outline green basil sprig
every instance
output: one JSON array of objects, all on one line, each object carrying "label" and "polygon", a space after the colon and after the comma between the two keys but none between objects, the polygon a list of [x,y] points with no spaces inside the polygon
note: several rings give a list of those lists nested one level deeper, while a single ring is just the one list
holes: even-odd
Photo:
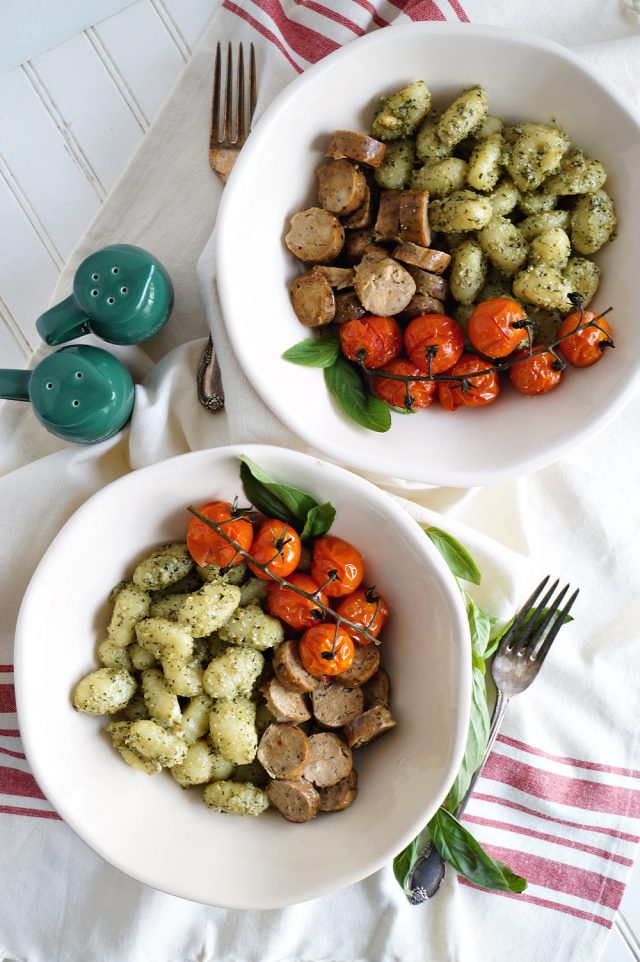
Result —
[{"label": "green basil sprig", "polygon": [[434,844],[444,859],[460,874],[479,887],[502,891],[521,893],[527,888],[527,881],[516,874],[507,866],[492,859],[476,840],[448,810],[440,808],[429,823],[429,829]]},{"label": "green basil sprig", "polygon": [[319,537],[327,533],[331,527],[335,518],[335,509],[330,503],[320,504],[310,495],[288,484],[277,482],[247,456],[240,455],[240,475],[245,495],[254,507],[269,517],[276,517],[290,524],[301,533],[302,540]]},{"label": "green basil sprig", "polygon": [[319,335],[312,338],[306,339],[296,344],[283,353],[283,359],[302,366],[321,368],[327,368],[334,364],[340,353],[340,342],[337,337],[330,335]]},{"label": "green basil sprig", "polygon": [[462,544],[446,532],[434,526],[420,525],[441,554],[455,577],[468,581],[476,585],[480,584],[481,575],[472,557]]},{"label": "green basil sprig", "polygon": [[390,408],[386,403],[369,392],[357,367],[339,355],[333,365],[324,369],[325,382],[330,392],[344,413],[354,421],[364,427],[380,433],[388,431],[391,425]]}]

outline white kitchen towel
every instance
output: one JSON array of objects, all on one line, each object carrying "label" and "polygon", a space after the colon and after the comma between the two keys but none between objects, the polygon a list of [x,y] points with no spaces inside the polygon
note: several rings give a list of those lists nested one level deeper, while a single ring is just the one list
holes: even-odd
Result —
[{"label": "white kitchen towel", "polygon": [[[214,418],[198,407],[192,381],[203,342],[182,343],[207,331],[196,292],[195,263],[213,224],[220,188],[205,164],[212,44],[230,38],[257,42],[262,64],[259,111],[304,64],[362,31],[405,19],[491,19],[499,5],[474,3],[414,2],[273,3],[225,3],[169,103],[66,270],[56,297],[67,295],[74,266],[90,250],[118,239],[142,244],[166,261],[177,284],[176,313],[165,330],[151,345],[122,352],[142,380],[130,430],[104,444],[85,449],[65,446],[44,434],[25,405],[6,404],[1,415],[3,477],[0,489],[5,534],[0,553],[0,865],[4,884],[0,910],[0,957],[31,962],[312,962],[500,960],[509,958],[574,960],[597,959],[617,908],[640,835],[640,745],[635,719],[640,665],[633,655],[638,619],[636,566],[640,508],[634,489],[640,466],[637,444],[640,404],[632,404],[607,432],[560,463],[521,481],[470,492],[439,490],[413,494],[406,510],[452,531],[471,549],[485,575],[477,599],[499,618],[506,618],[534,582],[542,566],[582,586],[576,621],[562,631],[549,665],[532,691],[515,703],[469,811],[469,827],[501,858],[522,871],[531,880],[528,892],[516,899],[459,885],[451,872],[438,900],[415,910],[406,904],[389,869],[332,897],[278,912],[240,913],[199,906],[151,890],[128,879],[99,859],[59,820],[34,783],[21,750],[12,697],[12,638],[20,598],[40,555],[72,511],[95,490],[130,469],[182,451],[250,438],[232,428],[245,406]],[[621,4],[610,3],[600,44],[590,25],[602,21],[602,5],[586,0],[554,11],[563,38],[591,45],[585,53],[630,93],[637,28]],[[500,3],[502,23],[554,36],[553,4]],[[235,363],[226,350],[208,274],[202,271],[202,286],[226,377]],[[256,406],[254,419],[259,439],[296,444],[264,409]],[[279,54],[264,36],[266,29],[278,40]],[[150,361],[165,358],[144,378]]]}]

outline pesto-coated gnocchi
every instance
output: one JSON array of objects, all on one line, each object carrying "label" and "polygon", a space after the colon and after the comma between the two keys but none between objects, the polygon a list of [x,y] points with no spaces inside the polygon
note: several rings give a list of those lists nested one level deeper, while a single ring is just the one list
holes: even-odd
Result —
[{"label": "pesto-coated gnocchi", "polygon": [[524,301],[547,309],[556,310],[567,313],[574,308],[567,296],[572,292],[566,279],[558,269],[544,264],[530,266],[516,275],[513,284],[513,294]]},{"label": "pesto-coated gnocchi", "polygon": [[504,148],[504,140],[501,133],[494,133],[479,142],[472,152],[468,165],[467,182],[473,188],[480,191],[491,191],[496,186],[501,174],[501,164]]},{"label": "pesto-coated gnocchi", "polygon": [[254,703],[247,697],[238,696],[232,699],[215,699],[209,714],[209,725],[211,742],[215,750],[226,760],[235,764],[247,764],[257,756],[257,734],[255,725],[256,709]]},{"label": "pesto-coated gnocchi", "polygon": [[142,758],[169,768],[182,762],[186,755],[187,747],[182,738],[177,734],[169,731],[152,719],[142,719],[131,723],[125,739],[126,746]]},{"label": "pesto-coated gnocchi", "polygon": [[514,183],[507,176],[500,181],[495,189],[487,197],[491,204],[495,214],[505,216],[512,212],[520,200],[521,195]]},{"label": "pesto-coated gnocchi", "polygon": [[210,634],[225,624],[229,617],[238,606],[240,599],[240,590],[237,586],[221,581],[207,583],[198,591],[187,595],[177,614],[178,622],[187,627],[194,637],[202,637]]},{"label": "pesto-coated gnocchi", "polygon": [[452,253],[449,282],[452,295],[461,305],[471,305],[476,301],[485,281],[487,270],[487,258],[479,244],[475,240],[467,239],[460,244]]},{"label": "pesto-coated gnocchi", "polygon": [[88,674],[77,684],[73,696],[73,704],[76,709],[91,715],[114,714],[122,710],[136,691],[137,685],[134,677],[129,671],[123,668],[102,667]]},{"label": "pesto-coated gnocchi", "polygon": [[234,769],[233,765],[214,752],[209,743],[205,739],[201,739],[188,746],[183,761],[171,768],[171,776],[183,787],[205,784],[214,780],[225,779],[229,778]]},{"label": "pesto-coated gnocchi", "polygon": [[430,206],[431,224],[434,229],[447,232],[473,231],[480,230],[492,219],[493,211],[491,203],[487,198],[469,190],[459,190],[452,193],[443,199],[433,202]]},{"label": "pesto-coated gnocchi", "polygon": [[431,94],[425,82],[420,80],[408,85],[390,96],[381,97],[381,108],[374,118],[372,129],[374,136],[383,141],[395,140],[412,134],[429,110],[431,103]]},{"label": "pesto-coated gnocchi", "polygon": [[530,263],[534,264],[538,263],[558,268],[562,270],[567,266],[571,249],[571,244],[568,234],[561,228],[555,228],[542,232],[535,237],[530,244],[529,255]]},{"label": "pesto-coated gnocchi", "polygon": [[477,235],[478,242],[494,268],[504,274],[509,276],[517,272],[523,265],[527,258],[527,244],[519,228],[507,218],[495,213],[488,223]]},{"label": "pesto-coated gnocchi", "polygon": [[438,127],[441,115],[432,110],[420,125],[415,138],[416,154],[418,160],[425,165],[430,165],[438,162],[450,156],[453,148],[443,143],[438,136]]},{"label": "pesto-coated gnocchi", "polygon": [[592,254],[596,252],[610,240],[616,227],[616,217],[613,202],[609,195],[601,189],[594,193],[585,195],[578,200],[571,217],[571,239],[574,250],[581,254]]},{"label": "pesto-coated gnocchi", "polygon": [[415,158],[415,146],[413,141],[406,138],[402,138],[388,144],[382,164],[375,171],[374,177],[377,185],[383,190],[400,190],[409,184],[412,176]]},{"label": "pesto-coated gnocchi", "polygon": [[193,636],[186,627],[163,618],[144,618],[135,626],[135,633],[138,644],[158,661],[170,658],[180,662],[186,662],[191,659],[193,652]]},{"label": "pesto-coated gnocchi", "polygon": [[125,647],[135,640],[135,627],[138,621],[148,614],[151,602],[149,594],[136,586],[128,583],[123,585],[117,593],[114,602],[114,606],[111,620],[107,629],[107,634],[112,644]]},{"label": "pesto-coated gnocchi", "polygon": [[225,653],[212,660],[207,667],[202,680],[205,693],[214,698],[233,698],[238,695],[249,695],[256,681],[264,667],[264,658],[260,652],[251,648],[230,646]]},{"label": "pesto-coated gnocchi", "polygon": [[411,178],[411,188],[425,190],[433,197],[443,197],[455,190],[459,190],[464,187],[467,176],[468,165],[465,161],[459,158],[450,157],[431,165],[426,165],[414,172]]},{"label": "pesto-coated gnocchi", "polygon": [[187,744],[191,744],[209,732],[209,713],[213,703],[211,698],[207,694],[202,693],[191,698],[186,706],[182,709],[182,734],[184,739]]},{"label": "pesto-coated gnocchi", "polygon": [[583,299],[583,306],[587,307],[595,295],[599,286],[600,268],[592,261],[583,257],[570,257],[563,273],[572,291],[580,294]]},{"label": "pesto-coated gnocchi", "polygon": [[459,143],[477,127],[486,117],[489,105],[486,93],[481,86],[476,86],[462,92],[458,98],[449,106],[440,119],[438,126],[438,135],[441,141],[448,146],[453,146]]},{"label": "pesto-coated gnocchi", "polygon": [[165,588],[176,583],[190,572],[194,564],[185,544],[178,542],[172,542],[155,551],[137,565],[133,573],[132,582],[138,587],[144,590],[155,590]]},{"label": "pesto-coated gnocchi", "polygon": [[204,803],[214,811],[229,814],[257,816],[267,809],[269,802],[265,793],[251,783],[224,781],[215,781],[206,787],[203,794]]},{"label": "pesto-coated gnocchi", "polygon": [[568,138],[558,129],[542,124],[527,124],[521,125],[517,136],[510,149],[507,168],[516,186],[522,191],[529,191],[539,187],[548,175],[559,167],[563,156],[569,147]]},{"label": "pesto-coated gnocchi", "polygon": [[182,719],[180,706],[177,695],[172,689],[164,675],[163,671],[157,668],[149,668],[142,672],[141,679],[143,696],[148,716],[167,728],[180,730],[182,726]]},{"label": "pesto-coated gnocchi", "polygon": [[256,604],[250,604],[244,607],[237,608],[218,632],[219,638],[231,644],[245,646],[262,651],[278,645],[284,639],[284,632],[282,624],[279,620],[268,615]]}]

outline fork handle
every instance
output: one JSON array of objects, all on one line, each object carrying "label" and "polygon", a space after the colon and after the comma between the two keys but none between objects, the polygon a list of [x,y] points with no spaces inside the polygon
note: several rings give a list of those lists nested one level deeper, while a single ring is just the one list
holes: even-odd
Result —
[{"label": "fork handle", "polygon": [[[411,891],[410,902],[415,905],[431,898],[436,894],[442,883],[447,865],[431,840],[417,860],[408,881],[408,886]],[[509,704],[509,699],[498,689],[489,731],[486,750],[480,765],[472,777],[466,793],[461,800],[454,813],[457,818],[461,817],[465,809],[490,753]]]}]

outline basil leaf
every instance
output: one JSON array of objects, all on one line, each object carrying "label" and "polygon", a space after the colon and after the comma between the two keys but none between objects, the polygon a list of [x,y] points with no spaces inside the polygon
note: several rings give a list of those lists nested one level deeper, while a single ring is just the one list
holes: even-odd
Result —
[{"label": "basil leaf", "polygon": [[411,841],[408,846],[399,853],[393,860],[393,871],[396,879],[406,893],[406,883],[417,859],[419,853],[418,844],[420,835]]},{"label": "basil leaf", "polygon": [[332,504],[328,502],[315,507],[310,510],[307,515],[304,527],[301,533],[301,539],[304,540],[321,537],[329,531],[335,518],[336,511]]},{"label": "basil leaf", "polygon": [[[460,768],[445,800],[444,805],[449,811],[455,811],[467,791],[473,776],[483,760],[486,749],[490,724],[490,719],[487,701],[484,671],[484,662],[474,654],[474,666],[472,672],[472,697],[469,727],[464,755]],[[483,664],[481,669],[478,664]]]},{"label": "basil leaf", "polygon": [[422,526],[425,532],[444,558],[453,574],[457,577],[475,584],[481,584],[481,575],[472,557],[459,541],[441,529],[431,526]]},{"label": "basil leaf", "polygon": [[[246,456],[240,454],[239,459],[248,470],[256,484],[251,487],[254,492],[260,490],[260,496],[264,499],[265,491],[279,502],[281,506],[280,511],[287,510],[290,515],[282,520],[292,521],[296,519],[305,523],[308,514],[312,509],[318,507],[318,502],[310,495],[296,488],[286,484],[277,482]],[[248,493],[245,487],[245,494],[260,511],[264,510]],[[283,517],[280,513],[275,517]],[[241,468],[241,477],[244,485]]]},{"label": "basil leaf", "polygon": [[354,421],[363,427],[381,433],[388,431],[391,425],[391,416],[389,406],[384,402],[368,392],[358,369],[340,355],[332,366],[324,369],[324,376],[327,387],[344,413]]},{"label": "basil leaf", "polygon": [[282,358],[298,365],[319,368],[327,368],[334,364],[340,352],[340,344],[339,339],[331,335],[321,335],[299,342],[283,353]]},{"label": "basil leaf", "polygon": [[453,815],[444,809],[439,809],[429,823],[429,829],[434,843],[443,858],[447,862],[460,874],[477,886],[488,889],[521,893],[527,888],[526,880],[518,876],[506,866],[493,860],[474,837],[467,831]]},{"label": "basil leaf", "polygon": [[471,597],[465,591],[464,595],[468,620],[470,629],[472,646],[473,651],[481,658],[486,658],[486,650],[490,639],[492,623],[491,619],[483,610],[479,608]]},{"label": "basil leaf", "polygon": [[240,476],[245,496],[255,508],[267,516],[278,518],[289,523],[297,522],[297,520],[281,501],[259,482],[254,478],[246,464],[240,464]]}]

